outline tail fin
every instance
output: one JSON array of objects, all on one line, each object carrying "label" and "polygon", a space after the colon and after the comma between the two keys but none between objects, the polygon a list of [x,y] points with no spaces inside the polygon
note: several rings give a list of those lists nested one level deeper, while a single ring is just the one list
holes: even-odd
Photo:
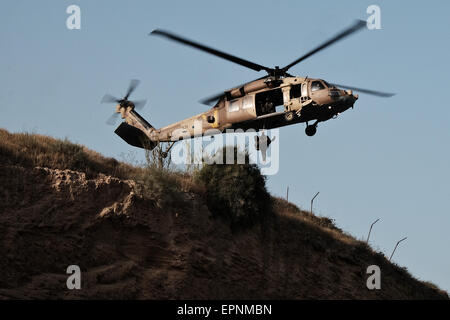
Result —
[{"label": "tail fin", "polygon": [[151,150],[157,146],[159,143],[150,139],[146,132],[150,132],[154,130],[153,126],[152,126],[134,110],[131,110],[125,114],[125,118],[128,122],[123,122],[116,128],[115,133],[124,140],[124,141],[133,146],[149,150]]}]

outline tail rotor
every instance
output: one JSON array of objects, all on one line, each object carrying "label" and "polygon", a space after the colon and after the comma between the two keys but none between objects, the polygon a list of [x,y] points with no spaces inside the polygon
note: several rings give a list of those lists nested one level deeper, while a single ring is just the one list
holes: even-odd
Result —
[{"label": "tail rotor", "polygon": [[122,99],[117,98],[109,94],[107,94],[102,98],[101,103],[117,103],[116,110],[107,120],[106,123],[110,125],[114,125],[117,121],[119,114],[125,109],[129,108],[133,109],[140,110],[147,104],[147,100],[136,100],[134,101],[128,100],[129,96],[134,92],[138,85],[139,85],[140,81],[136,79],[132,79],[130,83],[125,95]]}]

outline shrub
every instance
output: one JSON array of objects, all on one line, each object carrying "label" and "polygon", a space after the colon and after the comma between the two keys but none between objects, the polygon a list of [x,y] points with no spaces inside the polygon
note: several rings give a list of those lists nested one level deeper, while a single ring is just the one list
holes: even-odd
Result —
[{"label": "shrub", "polygon": [[148,166],[143,172],[141,176],[141,185],[143,189],[142,192],[144,196],[155,200],[159,208],[175,206],[181,202],[181,186],[179,177],[177,173],[164,169],[151,166]]},{"label": "shrub", "polygon": [[[265,219],[272,211],[271,206],[271,198],[266,188],[265,177],[261,173],[257,165],[249,163],[247,154],[245,154],[245,164],[205,164],[196,174],[196,179],[200,180],[205,186],[206,198],[207,204],[213,215],[224,218],[229,221],[232,227],[243,226],[250,226]],[[238,151],[234,149],[236,160]]]}]

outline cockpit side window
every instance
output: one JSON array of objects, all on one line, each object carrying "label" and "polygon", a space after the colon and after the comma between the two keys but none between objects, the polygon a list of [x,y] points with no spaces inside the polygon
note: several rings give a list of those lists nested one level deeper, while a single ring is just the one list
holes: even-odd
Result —
[{"label": "cockpit side window", "polygon": [[311,90],[312,92],[325,89],[325,86],[321,83],[323,82],[317,81],[313,81],[311,84]]},{"label": "cockpit side window", "polygon": [[329,83],[324,80],[322,80],[326,87],[330,88],[334,87],[333,86],[329,84]]}]

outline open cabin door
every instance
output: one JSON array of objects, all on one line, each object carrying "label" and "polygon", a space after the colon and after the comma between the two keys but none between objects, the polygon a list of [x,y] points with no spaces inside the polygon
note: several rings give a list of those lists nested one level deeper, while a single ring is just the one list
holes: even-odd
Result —
[{"label": "open cabin door", "polygon": [[261,116],[266,114],[275,113],[276,111],[276,107],[284,105],[284,100],[283,93],[281,88],[276,88],[278,89],[274,89],[257,93],[255,96],[255,100],[256,116]]}]

